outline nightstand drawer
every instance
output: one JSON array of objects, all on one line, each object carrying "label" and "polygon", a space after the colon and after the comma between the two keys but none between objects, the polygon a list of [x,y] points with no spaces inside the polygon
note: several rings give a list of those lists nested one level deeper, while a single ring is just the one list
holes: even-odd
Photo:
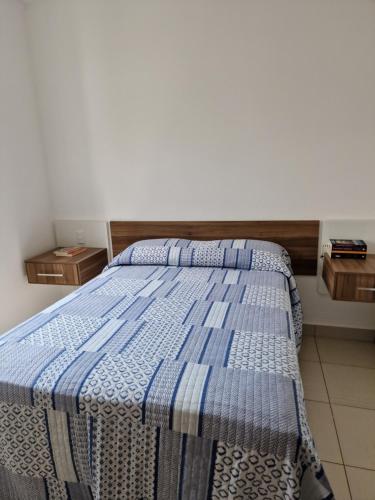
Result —
[{"label": "nightstand drawer", "polygon": [[73,265],[53,264],[35,263],[26,263],[26,267],[29,283],[49,284],[70,285],[80,285],[77,267]]},{"label": "nightstand drawer", "polygon": [[100,274],[108,262],[107,251],[105,248],[87,248],[86,250],[72,257],[57,257],[53,250],[29,259],[25,261],[28,280],[31,283],[39,284],[66,285],[74,285],[78,286],[83,284]]},{"label": "nightstand drawer", "polygon": [[366,260],[350,259],[332,259],[325,253],[323,268],[323,277],[331,296],[335,300],[339,300],[365,302],[375,302],[375,255],[368,254]]},{"label": "nightstand drawer", "polygon": [[343,300],[367,302],[375,302],[375,275],[343,274],[338,274],[336,280],[336,288],[335,299],[339,300]]}]

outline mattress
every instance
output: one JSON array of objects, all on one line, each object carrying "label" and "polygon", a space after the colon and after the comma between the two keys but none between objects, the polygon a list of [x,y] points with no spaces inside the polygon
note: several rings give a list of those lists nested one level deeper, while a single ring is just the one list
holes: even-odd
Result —
[{"label": "mattress", "polygon": [[273,243],[248,240],[222,240],[205,242],[171,239],[139,241],[117,256],[98,277],[42,312],[0,337],[0,499],[24,499],[123,500],[284,499],[324,500],[334,497],[315,449],[307,422],[297,355],[302,335],[301,305],[288,254],[283,248]]}]

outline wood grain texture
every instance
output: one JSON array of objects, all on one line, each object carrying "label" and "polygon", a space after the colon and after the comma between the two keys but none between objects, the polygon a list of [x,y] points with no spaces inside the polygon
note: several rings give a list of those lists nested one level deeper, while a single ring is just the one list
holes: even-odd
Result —
[{"label": "wood grain texture", "polygon": [[327,253],[324,257],[323,274],[323,278],[331,296],[335,300],[353,301],[362,302],[375,302],[375,255],[368,255],[366,260],[361,260],[347,259],[343,260],[331,259]]},{"label": "wood grain texture", "polygon": [[142,239],[165,238],[173,238],[203,240],[226,239],[254,239],[271,241],[282,245],[290,254],[294,271],[298,275],[316,275],[319,234],[319,221],[314,220],[306,221],[297,221],[289,220],[287,221],[111,221],[110,225],[113,255],[115,256],[131,244]]},{"label": "wood grain texture", "polygon": [[30,283],[41,284],[73,285],[82,285],[100,273],[108,262],[107,250],[102,248],[89,248],[87,251],[74,257],[58,257],[53,254],[53,250],[29,259],[25,261],[28,280]]}]

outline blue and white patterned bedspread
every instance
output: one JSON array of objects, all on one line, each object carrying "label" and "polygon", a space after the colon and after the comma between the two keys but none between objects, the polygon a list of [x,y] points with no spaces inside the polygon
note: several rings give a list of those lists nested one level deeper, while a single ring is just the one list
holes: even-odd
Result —
[{"label": "blue and white patterned bedspread", "polygon": [[116,257],[101,275],[62,300],[0,337],[0,499],[146,500],[261,499],[265,500],[288,499],[320,500],[333,498],[314,446],[307,423],[297,356],[302,326],[301,305],[286,251],[272,243],[247,240],[226,240],[203,242],[170,239],[138,242]]}]

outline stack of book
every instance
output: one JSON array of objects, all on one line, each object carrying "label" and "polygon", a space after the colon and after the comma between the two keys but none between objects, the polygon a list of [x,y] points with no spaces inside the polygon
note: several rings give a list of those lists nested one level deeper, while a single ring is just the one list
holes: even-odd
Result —
[{"label": "stack of book", "polygon": [[73,257],[80,254],[84,252],[86,252],[87,248],[83,247],[63,247],[65,248],[60,248],[56,250],[53,252],[56,256],[61,257]]},{"label": "stack of book", "polygon": [[328,252],[333,259],[343,259],[347,258],[356,259],[365,259],[367,254],[367,247],[366,243],[362,240],[340,239],[330,239],[330,252]]}]

